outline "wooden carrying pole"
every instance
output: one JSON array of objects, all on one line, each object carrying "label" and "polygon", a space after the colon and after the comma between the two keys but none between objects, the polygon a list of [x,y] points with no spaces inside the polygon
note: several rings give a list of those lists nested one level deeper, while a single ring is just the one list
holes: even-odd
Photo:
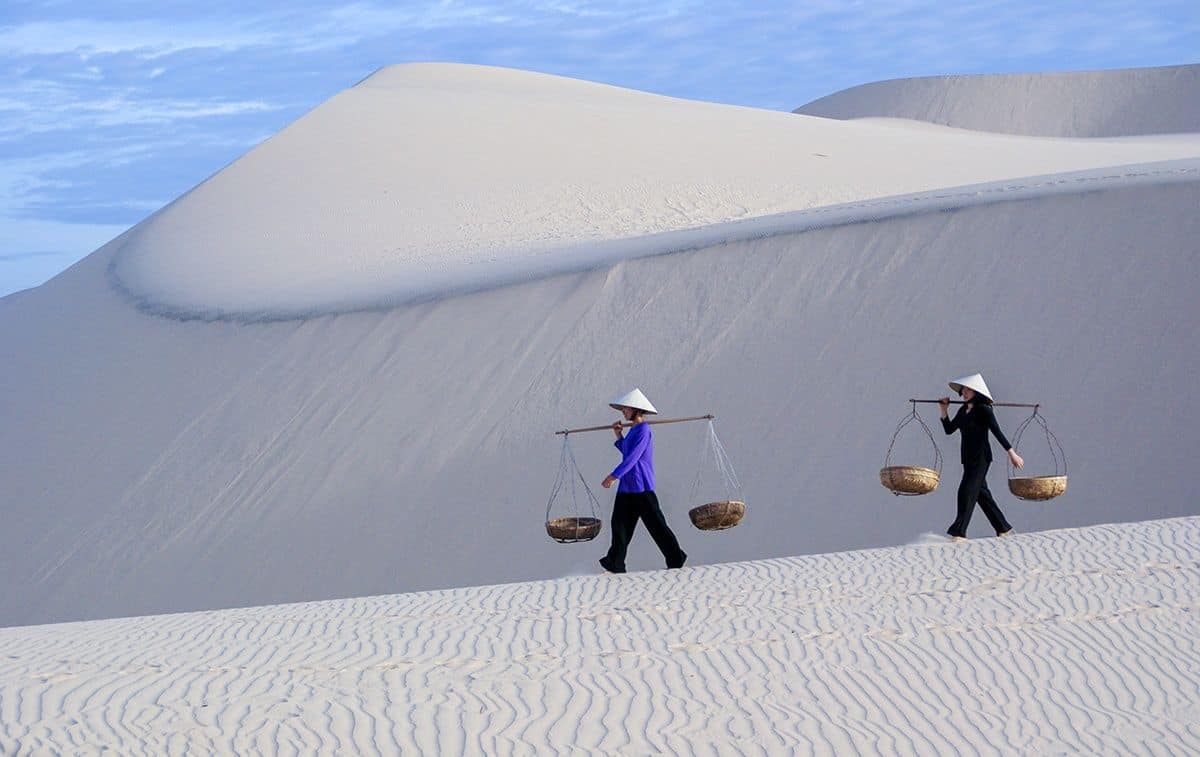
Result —
[{"label": "wooden carrying pole", "polygon": [[[706,415],[669,419],[646,420],[645,423],[652,425],[661,425],[693,421],[702,420],[711,420],[715,419],[715,415],[707,414]],[[555,435],[566,435],[572,433],[576,433],[607,430],[612,430],[612,424],[597,426],[562,430],[555,432]],[[631,422],[622,422],[621,426],[625,428],[635,425]]]},{"label": "wooden carrying pole", "polygon": [[[992,405],[998,407],[1012,407],[1039,408],[1040,404],[993,402]],[[910,399],[909,402],[916,403],[940,404],[939,400],[917,399]],[[948,403],[956,405],[966,404],[963,400],[952,400]]]}]

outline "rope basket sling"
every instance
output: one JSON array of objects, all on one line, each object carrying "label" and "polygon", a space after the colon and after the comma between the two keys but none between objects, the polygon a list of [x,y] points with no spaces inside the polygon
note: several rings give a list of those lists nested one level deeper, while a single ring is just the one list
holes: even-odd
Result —
[{"label": "rope basket sling", "polygon": [[[564,544],[586,542],[596,538],[601,529],[601,521],[597,516],[599,504],[579,469],[569,443],[569,435],[564,434],[558,473],[547,504],[545,526],[548,535],[557,542]],[[565,498],[564,488],[569,486],[570,492],[569,509],[563,507],[556,511],[556,501],[561,495]],[[586,508],[581,507],[581,498]],[[583,494],[578,493],[581,486]]]},{"label": "rope basket sling", "polygon": [[[902,418],[895,431],[885,457],[885,464],[879,473],[880,483],[897,496],[916,496],[926,494],[935,490],[939,484],[942,465],[942,456],[930,429],[917,412],[916,403],[912,401],[912,410]],[[911,465],[893,465],[892,460],[895,444],[902,430],[915,420],[919,424],[929,441],[934,453],[933,468]]]},{"label": "rope basket sling", "polygon": [[1054,475],[1018,477],[1010,460],[1008,464],[1009,472],[1008,484],[1010,492],[1019,499],[1031,501],[1045,501],[1062,495],[1067,489],[1067,469],[1065,453],[1056,436],[1050,430],[1044,418],[1039,412],[1039,408],[1035,407],[1032,414],[1019,426],[1013,437],[1012,446],[1018,449],[1024,433],[1031,423],[1035,422],[1041,427],[1054,464]]},{"label": "rope basket sling", "polygon": [[693,525],[699,530],[710,531],[726,530],[739,524],[745,515],[746,507],[741,491],[741,487],[725,449],[715,431],[714,421],[710,418],[698,470],[691,489],[691,502],[700,500],[703,475],[708,463],[710,456],[721,479],[722,499],[711,501],[693,508],[689,512],[689,517]]}]

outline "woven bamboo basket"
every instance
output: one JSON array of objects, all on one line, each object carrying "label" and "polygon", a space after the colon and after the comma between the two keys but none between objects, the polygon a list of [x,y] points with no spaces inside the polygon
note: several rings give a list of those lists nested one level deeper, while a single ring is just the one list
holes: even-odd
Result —
[{"label": "woven bamboo basket", "polygon": [[1014,477],[1008,479],[1008,485],[1011,493],[1020,499],[1027,500],[1041,501],[1051,499],[1065,493],[1067,486],[1067,475],[1054,476]]},{"label": "woven bamboo basket", "polygon": [[743,518],[746,510],[745,502],[734,500],[728,500],[708,503],[689,510],[689,516],[694,526],[701,530],[711,531],[728,529],[738,525]]},{"label": "woven bamboo basket", "polygon": [[929,493],[936,489],[941,478],[937,471],[929,468],[917,466],[889,466],[881,469],[879,474],[882,485],[894,493],[901,495],[921,495]]},{"label": "woven bamboo basket", "polygon": [[560,543],[573,543],[593,540],[599,533],[601,528],[601,522],[598,518],[586,517],[562,517],[548,520],[545,525],[548,535]]}]

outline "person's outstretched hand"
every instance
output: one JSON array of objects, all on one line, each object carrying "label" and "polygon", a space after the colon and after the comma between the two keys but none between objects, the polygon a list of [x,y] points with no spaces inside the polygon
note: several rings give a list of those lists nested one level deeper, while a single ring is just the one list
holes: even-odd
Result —
[{"label": "person's outstretched hand", "polygon": [[623,437],[622,430],[622,422],[618,421],[612,424],[612,429],[613,429],[617,439],[621,439]]},{"label": "person's outstretched hand", "polygon": [[610,475],[605,478],[601,484],[603,488],[608,489],[612,487],[614,483],[618,482],[620,480],[612,475]]},{"label": "person's outstretched hand", "polygon": [[1009,449],[1008,454],[1013,466],[1018,469],[1023,468],[1024,464],[1023,458],[1018,454],[1015,449]]}]

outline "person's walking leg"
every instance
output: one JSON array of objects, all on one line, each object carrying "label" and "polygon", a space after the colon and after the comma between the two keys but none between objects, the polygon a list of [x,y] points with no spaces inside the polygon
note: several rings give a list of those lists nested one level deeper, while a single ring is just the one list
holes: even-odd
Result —
[{"label": "person's walking leg", "polygon": [[681,568],[688,557],[680,547],[676,537],[668,525],[655,492],[647,491],[641,503],[641,517],[648,531],[665,558],[667,568]]},{"label": "person's walking leg", "polygon": [[978,495],[978,504],[998,536],[1011,530],[1011,526],[998,506],[990,490],[984,476]]},{"label": "person's walking leg", "polygon": [[964,467],[963,477],[957,492],[957,517],[947,531],[951,537],[965,537],[986,469],[986,465],[971,464]]},{"label": "person's walking leg", "polygon": [[615,498],[611,523],[612,539],[610,548],[606,556],[600,559],[601,566],[610,572],[619,573],[626,572],[625,562],[628,545],[631,540],[639,515],[638,503],[632,494],[618,493]]}]

